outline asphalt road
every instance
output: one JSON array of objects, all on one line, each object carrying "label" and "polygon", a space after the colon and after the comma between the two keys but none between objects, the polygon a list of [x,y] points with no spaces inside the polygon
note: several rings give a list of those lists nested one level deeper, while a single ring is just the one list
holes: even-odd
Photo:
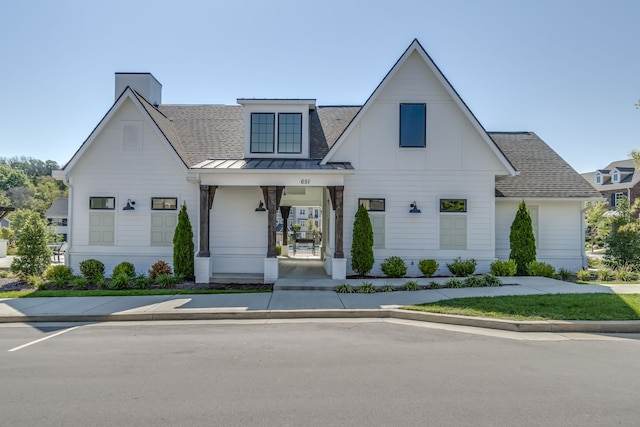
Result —
[{"label": "asphalt road", "polygon": [[112,323],[85,325],[0,325],[0,426],[146,426],[401,426],[569,426],[638,425],[640,421],[640,372],[638,368],[640,337],[505,332],[387,320],[333,321],[180,322]]}]

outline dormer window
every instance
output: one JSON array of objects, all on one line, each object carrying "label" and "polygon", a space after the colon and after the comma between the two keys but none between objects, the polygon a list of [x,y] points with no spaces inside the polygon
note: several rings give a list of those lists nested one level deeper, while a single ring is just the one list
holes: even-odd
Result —
[{"label": "dormer window", "polygon": [[595,178],[595,183],[599,185],[602,184],[602,176],[600,175],[596,175]]},{"label": "dormer window", "polygon": [[619,182],[619,171],[618,173],[617,171],[612,174],[612,182],[616,183]]},{"label": "dormer window", "polygon": [[303,99],[238,99],[238,103],[243,106],[245,122],[244,121],[245,137],[244,154],[245,158],[286,158],[291,159],[308,158],[310,153],[310,111],[315,109],[315,100]]}]

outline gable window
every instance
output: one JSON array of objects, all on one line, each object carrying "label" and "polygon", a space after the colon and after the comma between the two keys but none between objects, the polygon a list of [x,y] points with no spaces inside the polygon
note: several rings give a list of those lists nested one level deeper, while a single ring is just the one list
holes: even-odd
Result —
[{"label": "gable window", "polygon": [[251,153],[273,153],[274,149],[275,121],[275,113],[251,113]]},{"label": "gable window", "polygon": [[280,113],[278,116],[278,153],[301,153],[302,149],[302,113]]},{"label": "gable window", "polygon": [[407,104],[400,104],[400,147],[426,147],[426,104]]},{"label": "gable window", "polygon": [[362,198],[358,198],[358,205],[364,205],[367,211],[371,211],[376,212],[376,211],[381,212],[385,211],[385,199],[376,199]]},{"label": "gable window", "polygon": [[90,197],[90,209],[94,209],[115,210],[115,197]]},{"label": "gable window", "polygon": [[170,198],[152,197],[151,210],[177,210],[177,198]]}]

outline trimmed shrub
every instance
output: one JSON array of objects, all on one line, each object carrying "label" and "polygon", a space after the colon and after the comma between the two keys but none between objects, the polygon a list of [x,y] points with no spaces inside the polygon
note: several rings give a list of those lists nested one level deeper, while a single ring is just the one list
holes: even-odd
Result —
[{"label": "trimmed shrub", "polygon": [[468,259],[464,260],[460,257],[456,257],[452,263],[446,264],[448,269],[454,276],[459,277],[465,277],[474,274],[477,264],[475,259]]},{"label": "trimmed shrub", "polygon": [[66,266],[62,265],[51,265],[44,271],[44,277],[48,280],[52,281],[56,279],[61,279],[67,282],[72,280],[73,276],[71,267]]},{"label": "trimmed shrub", "polygon": [[433,280],[434,281],[430,281],[429,284],[430,289],[438,289],[442,287],[437,281]]},{"label": "trimmed shrub", "polygon": [[426,277],[430,277],[438,270],[439,266],[439,264],[433,259],[422,259],[424,260],[420,260],[418,266],[422,274]]},{"label": "trimmed shrub", "polygon": [[395,287],[389,283],[387,283],[378,289],[381,292],[391,292],[395,291]]},{"label": "trimmed shrub", "polygon": [[510,247],[511,249],[509,258],[515,261],[517,265],[517,275],[527,275],[527,264],[532,261],[535,261],[536,257],[535,237],[533,233],[532,222],[524,200],[519,203],[519,208],[510,229]]},{"label": "trimmed shrub", "polygon": [[149,284],[153,281],[151,279],[146,277],[143,275],[139,275],[134,278],[133,282],[133,286],[138,289],[147,289]]},{"label": "trimmed shrub", "polygon": [[88,259],[80,262],[79,267],[82,275],[90,281],[98,284],[104,277],[104,265],[101,261],[94,259]]},{"label": "trimmed shrub", "polygon": [[176,276],[168,274],[161,274],[156,277],[155,282],[160,288],[170,288],[174,286],[176,284],[180,282],[180,278]]},{"label": "trimmed shrub", "polygon": [[571,279],[571,276],[572,278],[574,274],[572,271],[562,268],[561,267],[558,271],[558,276],[559,276],[561,280],[567,281]]},{"label": "trimmed shrub", "polygon": [[373,240],[373,232],[371,223],[367,209],[361,204],[356,212],[353,227],[351,253],[351,262],[352,268],[358,275],[362,276],[368,273],[374,267]]},{"label": "trimmed shrub", "polygon": [[136,276],[135,269],[133,264],[129,262],[122,262],[115,266],[113,270],[112,275],[113,276],[121,274],[125,274],[130,277],[132,278]]},{"label": "trimmed shrub", "polygon": [[527,273],[531,276],[546,277],[552,278],[555,273],[554,267],[549,264],[542,262],[533,260],[526,264],[526,269]]},{"label": "trimmed shrub", "polygon": [[389,277],[399,278],[404,276],[406,274],[407,268],[405,263],[403,259],[397,256],[392,256],[385,259],[381,264],[381,269],[384,274]]},{"label": "trimmed shrub", "polygon": [[89,280],[87,278],[80,276],[78,276],[73,278],[71,282],[74,290],[84,290],[88,289]]},{"label": "trimmed shrub", "polygon": [[613,280],[615,276],[612,270],[611,270],[607,268],[602,268],[598,270],[597,269],[596,275],[597,279],[601,281],[609,281]]},{"label": "trimmed shrub", "polygon": [[404,289],[407,291],[416,291],[421,290],[421,288],[418,283],[419,282],[415,281],[411,280],[413,281],[407,281],[404,285]]},{"label": "trimmed shrub", "polygon": [[637,280],[638,278],[638,274],[633,271],[631,267],[627,266],[623,266],[618,268],[615,272],[615,276],[617,280],[622,281],[628,282]]},{"label": "trimmed shrub", "polygon": [[465,287],[464,285],[464,281],[460,279],[456,278],[453,278],[446,281],[443,287],[448,288],[461,288]]},{"label": "trimmed shrub", "polygon": [[590,281],[593,279],[593,275],[591,271],[582,269],[584,270],[578,270],[576,273],[578,280],[583,281]]},{"label": "trimmed shrub", "polygon": [[158,275],[165,274],[171,275],[172,273],[171,267],[164,261],[160,260],[153,264],[150,270],[148,271],[149,277],[154,282]]},{"label": "trimmed shrub", "polygon": [[346,283],[341,283],[335,287],[334,290],[337,293],[354,293],[355,291],[353,287],[350,284]]},{"label": "trimmed shrub", "polygon": [[358,294],[359,293],[373,293],[377,292],[373,284],[369,282],[363,282],[362,284],[358,286],[356,290]]},{"label": "trimmed shrub", "polygon": [[490,271],[492,275],[505,277],[508,276],[514,276],[517,272],[517,263],[512,259],[507,260],[497,260],[491,263],[490,267]]},{"label": "trimmed shrub", "polygon": [[182,276],[188,280],[194,279],[194,252],[193,233],[185,203],[183,204],[178,216],[178,220],[173,239],[173,259],[174,271],[176,275]]}]

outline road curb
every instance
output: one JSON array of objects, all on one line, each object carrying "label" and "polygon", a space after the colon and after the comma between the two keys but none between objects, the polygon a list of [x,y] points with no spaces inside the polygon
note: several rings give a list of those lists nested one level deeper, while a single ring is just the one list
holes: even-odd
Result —
[{"label": "road curb", "polygon": [[0,323],[76,322],[156,321],[165,320],[260,320],[313,319],[390,318],[484,328],[518,332],[559,332],[608,333],[640,333],[640,321],[517,321],[442,314],[398,309],[362,309],[358,310],[340,309],[302,309],[298,310],[270,310],[185,312],[119,313],[100,315],[64,315],[0,316]]}]

